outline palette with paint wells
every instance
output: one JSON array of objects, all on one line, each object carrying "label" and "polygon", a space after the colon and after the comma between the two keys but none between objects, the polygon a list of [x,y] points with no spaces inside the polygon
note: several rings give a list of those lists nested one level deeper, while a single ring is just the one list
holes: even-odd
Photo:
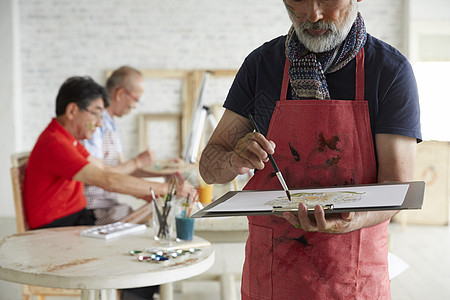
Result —
[{"label": "palette with paint wells", "polygon": [[114,223],[100,226],[88,229],[81,231],[80,236],[92,237],[102,239],[106,239],[117,238],[122,236],[131,234],[141,232],[146,230],[146,224],[138,224],[119,222]]}]

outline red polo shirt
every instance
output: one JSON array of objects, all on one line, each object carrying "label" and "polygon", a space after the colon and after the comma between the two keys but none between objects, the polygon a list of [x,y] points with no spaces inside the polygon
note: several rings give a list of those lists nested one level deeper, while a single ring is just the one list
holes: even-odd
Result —
[{"label": "red polo shirt", "polygon": [[88,162],[89,153],[80,142],[75,139],[60,123],[53,119],[39,137],[30,155],[26,169],[23,192],[25,213],[30,229],[33,229],[50,223],[55,220],[72,214],[81,210],[87,205],[85,197],[83,192],[84,184],[72,179]]}]

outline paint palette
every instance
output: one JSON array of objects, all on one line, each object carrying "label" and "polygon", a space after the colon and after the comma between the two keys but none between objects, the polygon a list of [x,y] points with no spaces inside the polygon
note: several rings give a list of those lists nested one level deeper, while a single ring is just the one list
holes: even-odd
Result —
[{"label": "paint palette", "polygon": [[146,230],[146,224],[139,224],[119,222],[114,223],[100,226],[88,229],[81,231],[80,236],[92,237],[102,239],[106,239],[117,238],[122,236],[131,234],[141,232]]}]

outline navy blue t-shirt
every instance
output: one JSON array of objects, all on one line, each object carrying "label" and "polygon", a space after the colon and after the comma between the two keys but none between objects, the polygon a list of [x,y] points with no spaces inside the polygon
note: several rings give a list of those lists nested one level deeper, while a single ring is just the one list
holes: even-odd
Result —
[{"label": "navy blue t-shirt", "polygon": [[[365,98],[368,102],[372,135],[379,133],[396,134],[415,138],[421,142],[419,102],[416,82],[411,66],[405,57],[397,50],[391,46],[369,35],[364,47],[365,53]],[[282,36],[266,43],[252,52],[245,60],[238,72],[224,104],[225,108],[247,118],[249,113],[253,114],[262,134],[267,135],[269,123],[277,101],[279,101],[285,62],[285,44],[286,36]],[[355,100],[355,58],[348,64],[338,71],[326,75],[327,82],[331,98],[335,100]],[[292,99],[289,88],[287,99]]]}]

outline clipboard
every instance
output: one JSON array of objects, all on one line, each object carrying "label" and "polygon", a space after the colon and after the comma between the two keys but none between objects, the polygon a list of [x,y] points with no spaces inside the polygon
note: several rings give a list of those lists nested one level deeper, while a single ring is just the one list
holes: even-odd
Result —
[{"label": "clipboard", "polygon": [[[281,198],[286,196],[283,190],[260,190],[232,191],[228,192],[202,209],[191,216],[193,218],[239,216],[264,215],[281,215],[284,211],[296,212],[299,201],[310,198],[319,197],[315,200],[320,202],[326,214],[335,213],[366,211],[400,210],[413,209],[421,209],[423,205],[425,186],[425,181],[413,181],[409,182],[383,183],[354,185],[327,187],[320,187],[296,189],[291,189],[292,202],[286,206],[276,204],[278,200],[282,203],[288,203]],[[314,205],[307,205],[309,213],[314,213]],[[273,206],[270,201],[275,201]]]}]

